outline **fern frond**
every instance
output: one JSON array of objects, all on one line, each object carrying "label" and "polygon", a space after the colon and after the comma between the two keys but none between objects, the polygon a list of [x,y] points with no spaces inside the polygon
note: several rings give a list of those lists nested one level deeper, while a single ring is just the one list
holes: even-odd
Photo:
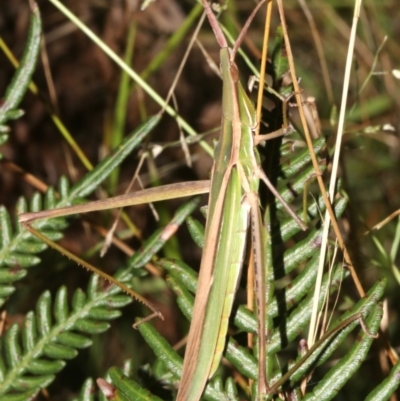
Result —
[{"label": "fern frond", "polygon": [[90,336],[101,333],[108,329],[110,320],[117,318],[122,313],[118,310],[132,301],[130,297],[121,293],[120,289],[116,287],[101,289],[98,276],[93,276],[88,286],[86,293],[79,289],[75,291],[70,309],[67,300],[67,291],[64,286],[59,289],[53,302],[50,294],[47,290],[39,299],[36,306],[36,312],[29,312],[26,316],[22,329],[15,324],[7,330],[6,335],[0,338],[3,364],[1,371],[0,396],[23,400],[36,393],[42,388],[46,387],[54,380],[55,374],[65,366],[65,361],[76,357],[78,350],[89,347],[92,343]]},{"label": "fern frond", "polygon": [[[83,197],[88,196],[104,180],[108,177],[114,167],[121,164],[124,159],[138,146],[146,135],[152,130],[159,120],[159,117],[152,117],[127,137],[115,153],[106,158],[80,181],[71,188],[67,180],[63,177],[59,183],[59,196],[50,188],[42,200],[42,195],[37,194],[33,196],[29,209],[25,200],[21,199],[17,207],[17,214],[45,209],[52,209],[69,205],[82,201]],[[0,305],[4,304],[5,300],[14,292],[14,283],[26,276],[26,269],[39,263],[40,259],[35,255],[47,248],[45,244],[15,223],[17,229],[13,230],[10,215],[4,207],[0,206]],[[32,225],[53,241],[62,238],[62,231],[67,227],[67,220],[63,218],[54,218],[50,220],[39,220]]]}]

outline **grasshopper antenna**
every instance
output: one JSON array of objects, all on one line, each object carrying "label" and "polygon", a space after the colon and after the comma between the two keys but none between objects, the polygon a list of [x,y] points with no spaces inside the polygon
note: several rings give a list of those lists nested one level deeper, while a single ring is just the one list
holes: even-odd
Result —
[{"label": "grasshopper antenna", "polygon": [[[221,48],[225,48],[229,47],[227,41],[223,32],[207,0],[202,0],[203,5],[210,24],[214,33],[216,37],[217,41]],[[232,63],[238,50],[246,34],[251,23],[259,9],[264,4],[266,0],[261,0],[257,5],[248,18],[239,35],[233,47],[230,58]]]},{"label": "grasshopper antenna", "polygon": [[231,55],[231,61],[233,61],[238,50],[247,32],[250,25],[256,14],[260,8],[265,2],[267,0],[261,0],[254,9],[248,18],[240,33],[235,43],[234,44]]}]

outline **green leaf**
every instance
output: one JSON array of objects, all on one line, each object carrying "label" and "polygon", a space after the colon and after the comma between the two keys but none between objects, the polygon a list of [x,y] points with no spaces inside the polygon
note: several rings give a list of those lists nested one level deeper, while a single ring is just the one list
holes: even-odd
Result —
[{"label": "green leaf", "polygon": [[111,379],[112,384],[115,388],[112,400],[131,401],[162,401],[161,399],[153,395],[148,391],[143,389],[140,385],[136,383],[132,380],[127,380],[127,378],[119,369],[111,368],[108,373]]},{"label": "green leaf", "polygon": [[[40,48],[41,32],[41,22],[39,9],[36,3],[32,8],[32,14],[30,20],[30,24],[27,43],[19,66],[11,82],[7,88],[2,104],[0,107],[0,128],[2,133],[6,128],[6,124],[8,120],[13,120],[21,117],[23,113],[22,111],[17,109],[24,95],[27,90],[33,73],[35,68]],[[2,142],[5,137],[3,136],[0,142]]]},{"label": "green leaf", "polygon": [[75,398],[74,401],[94,401],[94,390],[95,386],[92,379],[90,378],[89,378],[85,380],[84,384],[83,384],[78,398]]}]

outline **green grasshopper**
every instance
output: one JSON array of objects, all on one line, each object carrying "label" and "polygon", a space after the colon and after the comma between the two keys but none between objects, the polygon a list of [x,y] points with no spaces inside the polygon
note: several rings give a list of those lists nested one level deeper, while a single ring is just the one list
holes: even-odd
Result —
[{"label": "green grasshopper", "polygon": [[[258,186],[261,178],[275,196],[286,206],[284,201],[261,169],[259,156],[254,143],[254,131],[257,125],[255,109],[240,83],[238,69],[234,61],[236,52],[251,20],[263,2],[259,3],[250,16],[233,49],[229,48],[225,37],[207,1],[202,0],[208,19],[220,47],[220,67],[223,85],[221,136],[214,154],[214,166],[212,172],[204,246],[194,307],[177,401],[196,401],[200,398],[207,381],[214,373],[219,364],[224,347],[229,318],[232,308],[234,295],[238,284],[246,247],[247,229],[251,225],[252,248],[255,270],[255,284],[257,304],[259,348],[259,362],[258,395],[266,394],[268,386],[266,377],[265,356],[265,297],[266,237],[258,201]],[[304,224],[299,220],[300,226],[305,229]],[[291,209],[287,206],[289,213],[293,215]]]},{"label": "green grasshopper", "polygon": [[[86,204],[48,211],[21,214],[19,220],[26,228],[53,247],[52,243],[31,227],[30,223],[39,218],[47,218],[129,205],[202,193],[209,191],[208,213],[205,234],[205,239],[194,309],[183,366],[183,371],[177,397],[177,401],[194,401],[200,399],[207,381],[214,373],[219,364],[225,344],[228,322],[245,255],[246,245],[249,226],[251,233],[251,250],[254,260],[257,313],[258,317],[259,363],[258,395],[266,394],[268,390],[265,362],[266,345],[265,322],[266,307],[265,302],[266,232],[263,226],[258,197],[258,189],[260,178],[296,220],[303,230],[306,228],[281,197],[259,166],[260,162],[258,153],[255,147],[254,131],[257,125],[255,110],[239,81],[239,73],[234,60],[236,52],[251,21],[263,2],[259,3],[249,18],[234,47],[230,49],[215,16],[206,0],[202,0],[205,11],[221,49],[220,54],[220,67],[223,85],[221,136],[214,152],[214,164],[210,182],[183,183],[178,186],[163,187]],[[88,267],[103,277],[115,283],[114,279],[93,268]],[[156,315],[161,316],[148,302],[140,298]],[[125,291],[132,293],[128,288],[124,287]]]}]

